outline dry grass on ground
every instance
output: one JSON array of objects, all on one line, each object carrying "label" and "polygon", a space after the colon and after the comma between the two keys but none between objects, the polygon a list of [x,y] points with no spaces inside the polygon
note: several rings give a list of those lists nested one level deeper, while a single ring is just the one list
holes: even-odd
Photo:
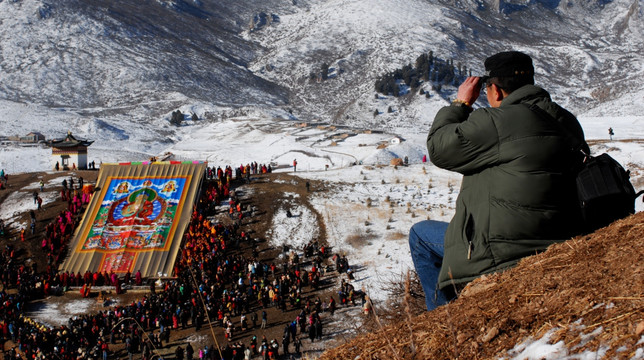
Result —
[{"label": "dry grass on ground", "polygon": [[356,249],[360,249],[369,244],[369,242],[377,238],[377,235],[373,234],[374,233],[369,233],[363,230],[356,230],[355,232],[347,237],[345,241],[347,243]]},{"label": "dry grass on ground", "polygon": [[402,311],[398,321],[378,331],[361,336],[342,346],[327,351],[320,359],[491,359],[508,354],[508,350],[528,339],[538,339],[549,333],[551,345],[563,341],[570,355],[607,348],[603,358],[632,359],[644,346],[641,341],[644,331],[644,213],[638,213],[589,235],[579,237],[552,246],[545,252],[525,259],[511,270],[479,279],[471,283],[457,300],[432,312],[424,313],[409,320],[399,320],[406,317]]}]

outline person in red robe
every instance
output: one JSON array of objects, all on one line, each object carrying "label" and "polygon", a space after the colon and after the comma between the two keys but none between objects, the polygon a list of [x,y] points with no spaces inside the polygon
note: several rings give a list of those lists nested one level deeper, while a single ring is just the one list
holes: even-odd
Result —
[{"label": "person in red robe", "polygon": [[88,298],[91,292],[91,284],[84,284],[80,291],[83,298]]}]

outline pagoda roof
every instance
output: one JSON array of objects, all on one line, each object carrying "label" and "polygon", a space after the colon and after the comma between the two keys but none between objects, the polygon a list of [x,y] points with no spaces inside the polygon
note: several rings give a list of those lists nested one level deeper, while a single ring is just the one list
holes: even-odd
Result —
[{"label": "pagoda roof", "polygon": [[61,139],[53,139],[50,143],[52,147],[61,148],[68,148],[81,146],[86,147],[90,146],[94,141],[84,140],[75,138],[70,131],[65,138]]}]

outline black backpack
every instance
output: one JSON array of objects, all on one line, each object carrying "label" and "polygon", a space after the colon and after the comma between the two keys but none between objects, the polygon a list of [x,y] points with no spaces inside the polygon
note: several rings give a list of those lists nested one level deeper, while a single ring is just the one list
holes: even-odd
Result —
[{"label": "black backpack", "polygon": [[608,154],[604,153],[596,157],[587,156],[577,173],[576,180],[577,193],[581,212],[587,232],[592,232],[613,222],[614,221],[635,213],[635,201],[644,191],[636,192],[630,181],[630,171],[625,170],[617,161]]},{"label": "black backpack", "polygon": [[580,153],[583,160],[575,169],[577,195],[585,233],[590,233],[611,223],[616,220],[621,219],[635,213],[635,201],[644,191],[636,192],[630,181],[630,171],[626,171],[619,163],[609,155],[605,153],[595,157],[591,156],[583,151],[583,143],[578,139],[559,121],[544,110],[533,104],[528,107],[543,118],[556,123],[566,135],[571,143],[573,152]]}]

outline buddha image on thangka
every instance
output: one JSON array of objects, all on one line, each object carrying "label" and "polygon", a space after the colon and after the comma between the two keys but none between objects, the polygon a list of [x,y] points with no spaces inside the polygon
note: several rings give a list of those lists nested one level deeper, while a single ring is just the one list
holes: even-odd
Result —
[{"label": "buddha image on thangka", "polygon": [[186,179],[179,177],[145,179],[129,178],[115,178],[109,179],[106,185],[108,187],[99,209],[94,218],[93,224],[80,250],[103,250],[107,251],[124,250],[142,250],[161,249],[165,247],[173,225],[173,221],[184,190]]}]

